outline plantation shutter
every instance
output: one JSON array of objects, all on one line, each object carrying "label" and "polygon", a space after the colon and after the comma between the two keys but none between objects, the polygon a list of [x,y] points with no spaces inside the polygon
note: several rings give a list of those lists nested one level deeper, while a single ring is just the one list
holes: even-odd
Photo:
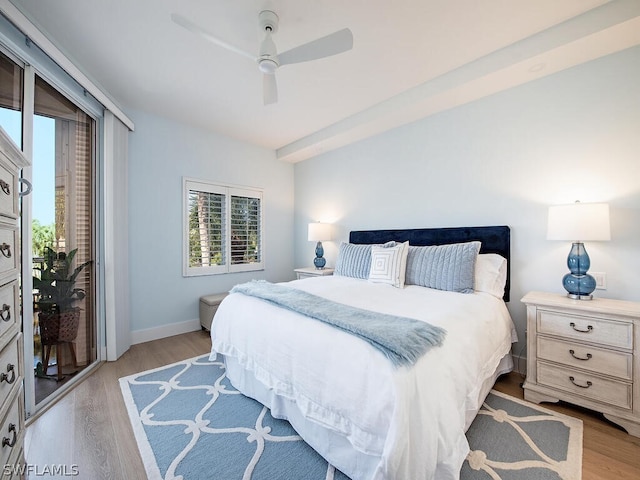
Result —
[{"label": "plantation shutter", "polygon": [[258,190],[229,187],[184,178],[185,202],[185,214],[184,249],[185,255],[184,276],[213,274],[263,269],[262,228],[262,192]]},{"label": "plantation shutter", "polygon": [[226,252],[224,245],[226,215],[225,194],[216,192],[208,191],[202,188],[189,189],[189,267],[206,267],[224,265],[226,261]]},{"label": "plantation shutter", "polygon": [[253,269],[257,265],[262,265],[261,210],[261,195],[255,192],[236,190],[230,190],[231,203],[230,228],[231,232],[230,245],[230,254],[231,260],[230,271],[238,271],[245,270],[248,265]]}]

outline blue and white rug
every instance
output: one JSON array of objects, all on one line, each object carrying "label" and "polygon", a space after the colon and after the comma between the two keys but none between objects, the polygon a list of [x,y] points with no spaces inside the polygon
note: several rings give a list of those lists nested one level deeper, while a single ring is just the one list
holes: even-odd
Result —
[{"label": "blue and white rug", "polygon": [[[346,476],[331,466],[299,437],[288,422],[273,418],[266,407],[238,392],[226,378],[223,362],[208,360],[208,354],[195,358],[121,378],[120,385],[146,471],[149,479],[292,480],[349,480]],[[581,479],[582,437],[582,422],[496,392],[492,391],[467,434],[472,450],[460,473],[463,480],[507,480],[523,478],[577,480]]]}]

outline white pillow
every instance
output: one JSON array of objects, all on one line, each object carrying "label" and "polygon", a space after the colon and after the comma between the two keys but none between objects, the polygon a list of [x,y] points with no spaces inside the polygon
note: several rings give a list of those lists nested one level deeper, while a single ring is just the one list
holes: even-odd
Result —
[{"label": "white pillow", "polygon": [[373,282],[390,284],[398,288],[403,288],[405,283],[406,265],[409,246],[409,241],[402,243],[396,243],[394,247],[374,246],[371,247],[371,264],[368,279]]},{"label": "white pillow", "polygon": [[474,290],[488,293],[499,298],[503,298],[506,281],[507,271],[507,262],[505,258],[497,254],[478,254],[475,269],[475,281]]}]

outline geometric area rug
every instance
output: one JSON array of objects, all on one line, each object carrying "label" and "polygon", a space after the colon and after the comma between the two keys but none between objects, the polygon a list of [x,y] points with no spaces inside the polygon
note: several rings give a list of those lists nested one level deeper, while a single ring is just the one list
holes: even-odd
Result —
[{"label": "geometric area rug", "polygon": [[552,411],[531,403],[492,390],[466,434],[471,450],[461,470],[461,480],[480,479],[500,479],[504,480],[529,479],[541,480],[546,479],[580,480],[582,476],[582,465],[583,425],[581,420]]},{"label": "geometric area rug", "polygon": [[[223,361],[209,361],[207,354],[119,379],[123,396],[148,479],[198,480],[202,479],[283,480],[295,479],[349,480],[344,474],[329,464],[301,439],[287,421],[272,417],[267,408],[237,391],[226,378]],[[460,480],[511,480],[522,479],[551,480],[580,480],[582,459],[582,422],[492,390],[467,433],[471,451],[461,470]]]}]

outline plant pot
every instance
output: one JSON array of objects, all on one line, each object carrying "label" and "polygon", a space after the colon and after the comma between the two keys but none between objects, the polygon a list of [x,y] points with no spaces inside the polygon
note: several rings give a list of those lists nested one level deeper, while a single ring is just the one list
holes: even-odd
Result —
[{"label": "plant pot", "polygon": [[38,320],[40,329],[41,343],[44,345],[51,345],[66,342],[72,342],[76,338],[78,331],[80,316],[80,309],[77,308],[72,310],[60,313],[51,313],[39,312]]}]

